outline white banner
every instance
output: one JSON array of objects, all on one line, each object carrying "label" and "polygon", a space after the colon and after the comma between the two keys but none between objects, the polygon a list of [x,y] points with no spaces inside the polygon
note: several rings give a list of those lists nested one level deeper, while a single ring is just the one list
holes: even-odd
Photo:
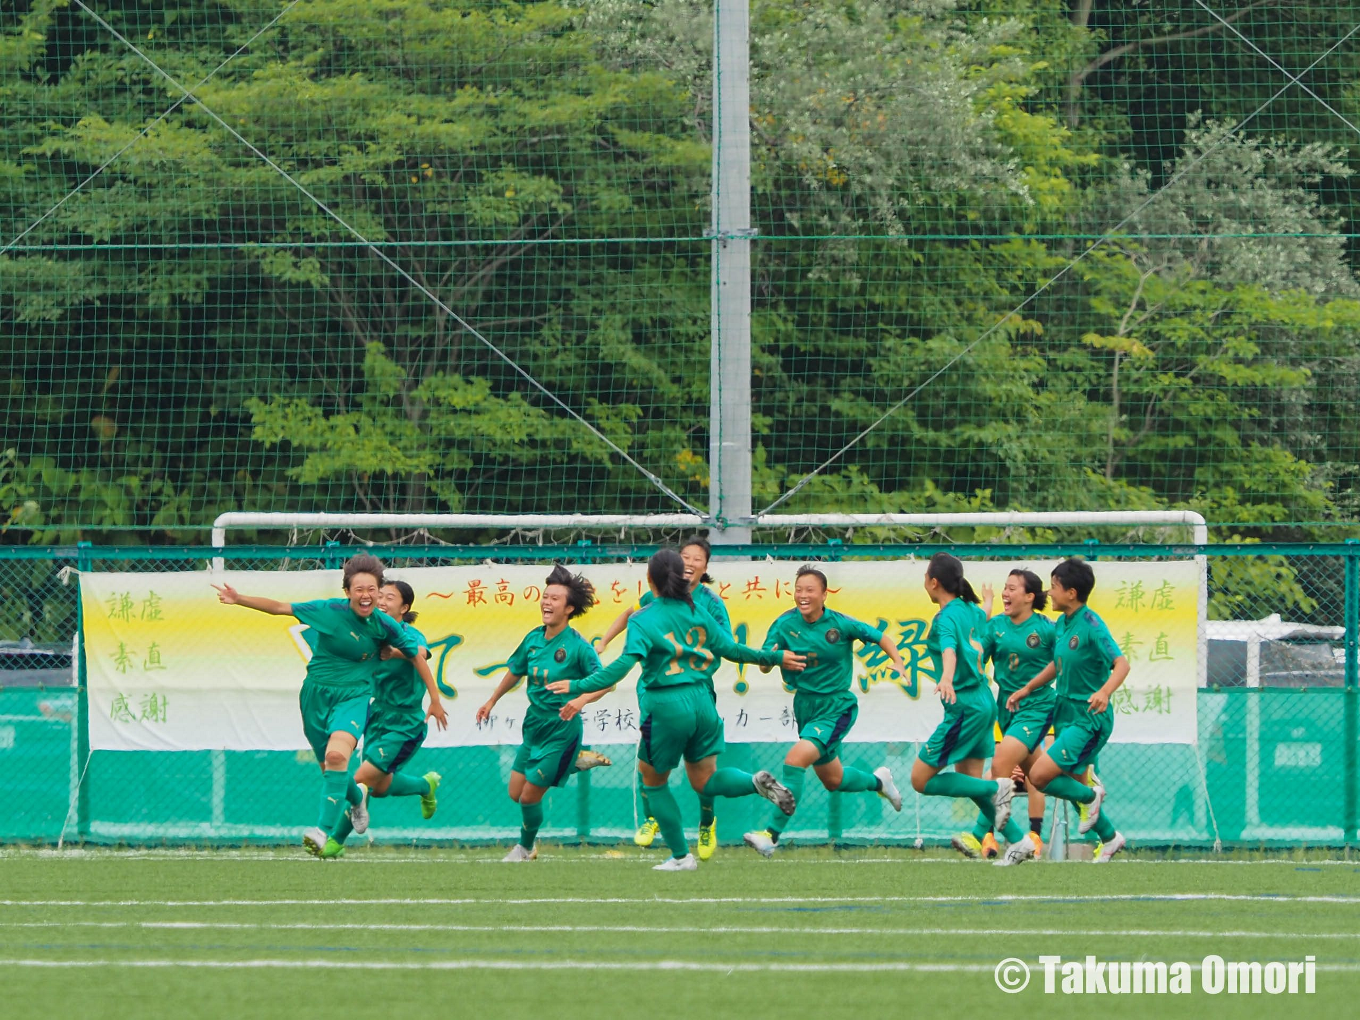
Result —
[{"label": "white banner", "polygon": [[[121,750],[304,749],[297,697],[310,649],[303,624],[219,603],[209,582],[227,580],[244,593],[297,602],[340,595],[340,571],[259,571],[255,572],[92,573],[81,576],[92,748]],[[477,565],[390,570],[415,588],[420,627],[432,648],[432,665],[444,689],[450,725],[445,733],[431,727],[428,746],[518,743],[527,700],[521,687],[502,698],[490,723],[479,727],[473,717],[504,671],[506,660],[524,634],[539,624],[538,601],[547,567]],[[1110,704],[1116,716],[1114,742],[1193,743],[1196,738],[1198,571],[1193,560],[1168,562],[1104,562],[1096,564],[1097,588],[1091,601],[1132,663],[1131,677]],[[831,580],[830,606],[889,632],[900,648],[912,679],[904,685],[876,646],[857,650],[854,683],[862,703],[852,741],[924,741],[942,717],[924,641],[934,610],[923,590],[924,560],[820,564]],[[728,742],[790,742],[796,737],[791,698],[778,676],[724,662],[715,679]],[[739,640],[759,647],[773,619],[791,607],[795,562],[715,561],[711,569]],[[592,580],[602,603],[576,622],[577,629],[596,644],[611,620],[646,590],[644,564],[574,566]],[[639,723],[634,674],[584,714],[586,739],[590,744],[634,743]],[[971,582],[1000,588],[1012,566],[1028,567],[1046,578],[1054,560],[1026,562],[974,561],[966,566]],[[622,636],[601,654],[606,663],[623,649]]]}]

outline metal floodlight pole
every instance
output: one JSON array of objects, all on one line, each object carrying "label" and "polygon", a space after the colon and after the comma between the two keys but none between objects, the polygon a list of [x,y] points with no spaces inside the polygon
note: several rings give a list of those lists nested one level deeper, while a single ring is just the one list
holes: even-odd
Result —
[{"label": "metal floodlight pole", "polygon": [[711,234],[710,515],[719,526],[710,531],[716,543],[749,544],[751,529],[740,522],[751,517],[751,242],[749,84],[749,0],[716,0],[714,21],[712,174],[711,179]]}]

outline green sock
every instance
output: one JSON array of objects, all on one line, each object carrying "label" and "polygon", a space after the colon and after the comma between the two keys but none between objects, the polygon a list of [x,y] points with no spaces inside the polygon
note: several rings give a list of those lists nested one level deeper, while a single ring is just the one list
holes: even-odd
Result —
[{"label": "green sock", "polygon": [[354,781],[351,779],[346,788],[346,798],[348,803],[353,806],[361,803],[363,798],[362,792]]},{"label": "green sock", "polygon": [[[782,767],[781,781],[794,795],[796,804],[802,800],[806,776],[806,768],[790,765],[786,763]],[[793,816],[787,816],[777,807],[773,807],[771,814],[771,819],[767,827],[770,832],[777,835],[787,826]]]},{"label": "green sock", "polygon": [[392,777],[387,793],[388,796],[427,796],[430,792],[429,782],[422,777],[411,776],[397,772]]},{"label": "green sock", "polygon": [[1098,837],[1102,842],[1106,842],[1113,838],[1117,831],[1114,825],[1104,811],[1102,805],[1102,811],[1094,826],[1094,830]]},{"label": "green sock", "polygon": [[991,816],[985,811],[980,810],[976,823],[972,830],[972,835],[980,841],[993,829]]},{"label": "green sock", "polygon": [[985,797],[990,804],[994,799],[997,788],[996,780],[986,780],[954,772],[939,772],[926,783],[923,793],[927,795],[936,796],[945,796],[978,800]]},{"label": "green sock", "polygon": [[521,803],[522,825],[519,845],[528,850],[533,850],[537,835],[543,821],[544,813],[542,802],[530,804]]},{"label": "green sock", "polygon": [[1018,826],[1013,816],[1008,819],[1006,824],[1001,831],[1002,836],[1008,844],[1014,844],[1019,842],[1025,838],[1027,833]]},{"label": "green sock", "polygon": [[1066,775],[1059,775],[1050,781],[1043,791],[1046,795],[1052,795],[1078,804],[1089,804],[1094,798],[1094,789],[1081,782]]},{"label": "green sock", "polygon": [[701,794],[711,797],[720,796],[730,798],[744,797],[756,793],[753,777],[750,773],[730,767],[716,769],[706,784]]},{"label": "green sock", "polygon": [[713,826],[715,819],[714,802],[715,798],[711,795],[704,793],[699,793],[700,815],[700,827]]},{"label": "green sock", "polygon": [[648,788],[640,783],[639,786],[639,798],[642,806],[642,810],[644,819],[651,819],[654,817],[649,803],[648,792]]},{"label": "green sock", "polygon": [[848,793],[878,791],[881,785],[877,777],[869,772],[849,767],[843,767],[843,776],[837,792]]},{"label": "green sock", "polygon": [[332,839],[339,843],[344,844],[349,835],[352,834],[353,828],[351,820],[348,812],[343,812],[330,835]]},{"label": "green sock", "polygon": [[345,787],[349,780],[347,770],[328,770],[323,773],[323,785],[317,826],[324,832],[328,833],[335,829],[342,807],[346,802]]},{"label": "green sock", "polygon": [[673,857],[681,858],[689,854],[689,848],[684,833],[679,807],[668,785],[647,788],[652,813],[659,826],[660,832]]}]

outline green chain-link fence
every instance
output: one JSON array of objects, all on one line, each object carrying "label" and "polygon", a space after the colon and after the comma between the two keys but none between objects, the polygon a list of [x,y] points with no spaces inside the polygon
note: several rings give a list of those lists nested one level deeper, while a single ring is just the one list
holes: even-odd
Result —
[{"label": "green chain-link fence", "polygon": [[[1098,765],[1122,830],[1140,845],[1350,844],[1356,835],[1360,546],[1086,546],[952,546],[965,559],[1043,558],[1079,551],[1100,561],[1182,559],[1201,551],[1209,556],[1208,686],[1197,690],[1197,744],[1110,744]],[[0,550],[0,600],[5,678],[0,696],[0,754],[15,795],[0,821],[0,837],[9,840],[180,843],[290,840],[314,813],[319,782],[311,751],[89,751],[79,632],[78,572],[206,570],[213,551],[85,547]],[[415,806],[388,801],[375,808],[374,838],[385,841],[506,840],[518,832],[518,811],[504,793],[514,746],[422,748],[411,768],[439,770],[447,779],[436,821],[423,823]],[[895,815],[878,798],[828,794],[811,781],[789,837],[801,841],[939,842],[969,821],[963,806],[908,793],[904,811]],[[580,775],[550,794],[545,836],[606,842],[626,837],[636,824],[634,735],[596,747],[614,758],[614,767]],[[272,571],[335,567],[352,548],[326,547],[225,549],[230,569]],[[759,546],[760,555],[793,561],[920,558],[931,546]],[[646,555],[644,546],[496,549],[499,562],[609,562]],[[378,548],[392,569],[486,561],[487,548]],[[918,745],[902,742],[846,744],[843,759],[868,769],[885,763],[905,777]],[[759,801],[722,803],[718,835],[729,843],[764,820]],[[777,766],[785,743],[730,744],[724,761],[748,768]],[[689,791],[681,796],[691,828],[698,814]],[[725,560],[716,558],[711,571],[721,579]],[[212,664],[206,663],[202,682],[212,684]],[[758,550],[725,548],[735,558]]]}]

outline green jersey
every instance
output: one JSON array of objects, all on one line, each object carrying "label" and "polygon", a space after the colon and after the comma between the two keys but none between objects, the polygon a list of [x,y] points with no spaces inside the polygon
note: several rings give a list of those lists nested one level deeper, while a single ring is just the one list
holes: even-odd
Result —
[{"label": "green jersey", "polygon": [[956,691],[985,688],[988,682],[984,669],[985,650],[982,642],[987,621],[980,607],[957,596],[937,613],[932,621],[926,644],[934,665],[937,682],[943,675],[943,651],[952,648],[956,655],[956,667],[953,682]]},{"label": "green jersey", "polygon": [[[426,689],[416,670],[413,661],[397,658],[384,660],[380,658],[374,672],[374,711],[424,718],[423,702]],[[418,653],[422,653],[428,658],[429,653],[428,644],[422,633],[410,624],[403,621],[396,621],[399,628],[418,644]]]},{"label": "green jersey", "polygon": [[509,671],[516,676],[527,677],[527,694],[531,706],[555,713],[571,699],[570,695],[556,694],[546,690],[546,684],[562,680],[575,680],[589,675],[602,668],[597,654],[589,642],[571,627],[567,627],[550,640],[545,639],[545,628],[540,626],[528,633],[510,657],[508,664]]},{"label": "green jersey", "polygon": [[1028,619],[1017,626],[1007,615],[998,616],[989,620],[985,629],[983,642],[986,655],[994,662],[994,676],[999,690],[1006,695],[1019,690],[1052,662],[1054,657],[1055,629],[1052,621],[1037,613],[1032,613]]},{"label": "green jersey", "polygon": [[807,623],[797,609],[789,610],[776,619],[767,633],[763,646],[764,650],[788,650],[807,657],[806,667],[802,672],[781,671],[785,683],[799,692],[830,695],[847,691],[853,679],[854,641],[878,644],[883,636],[881,632],[859,621],[824,607],[822,615],[813,623]]},{"label": "green jersey", "polygon": [[375,610],[368,618],[361,618],[353,612],[347,599],[335,598],[292,604],[292,614],[314,632],[308,638],[313,652],[307,666],[306,682],[335,686],[372,686],[374,670],[381,647],[388,644],[413,657],[420,649],[416,639],[402,630],[399,624],[381,610]]},{"label": "green jersey", "polygon": [[607,689],[622,681],[634,664],[643,663],[639,690],[695,684],[710,685],[721,658],[760,665],[778,665],[782,660],[782,652],[757,650],[734,641],[726,630],[706,611],[676,599],[658,598],[629,618],[625,650],[614,662],[582,679],[571,681],[571,695]]},{"label": "green jersey", "polygon": [[1054,659],[1057,671],[1056,683],[1058,696],[1084,701],[1101,688],[1109,678],[1115,660],[1122,656],[1122,652],[1104,623],[1097,614],[1083,606],[1071,615],[1060,615],[1056,623]]},{"label": "green jersey", "polygon": [[[704,585],[701,585],[691,593],[696,607],[703,610],[724,627],[729,635],[733,632],[729,615],[722,598]],[[651,591],[647,591],[638,599],[637,608],[644,608],[652,603],[657,598]]]}]

